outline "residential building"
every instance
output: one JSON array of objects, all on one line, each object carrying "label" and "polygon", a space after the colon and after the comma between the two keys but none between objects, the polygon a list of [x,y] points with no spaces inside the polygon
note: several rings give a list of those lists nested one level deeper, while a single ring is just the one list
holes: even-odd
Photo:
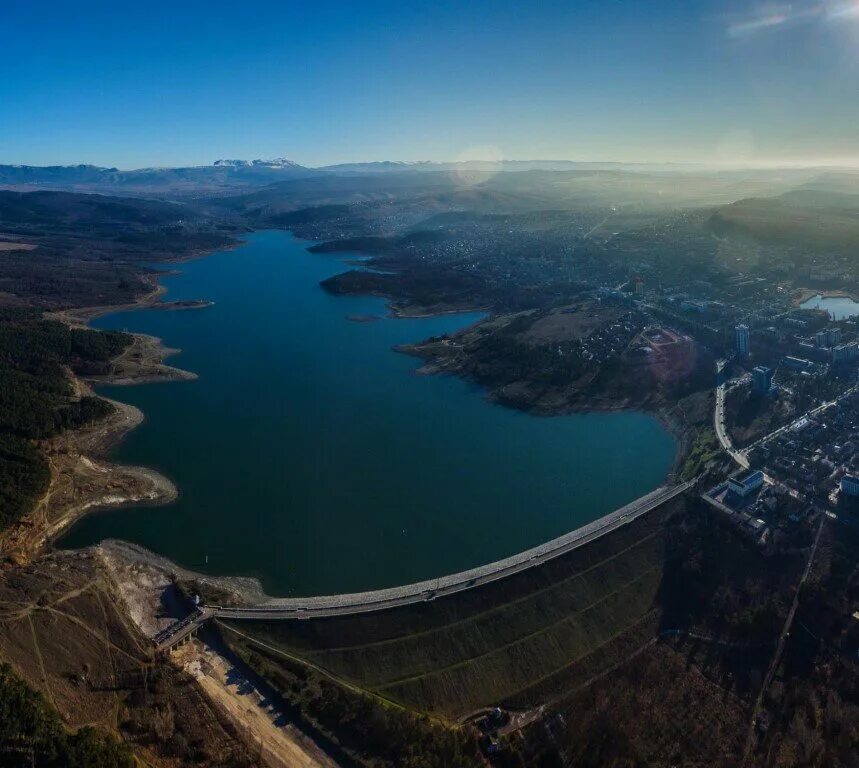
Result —
[{"label": "residential building", "polygon": [[735,327],[736,341],[736,347],[737,355],[741,357],[745,357],[749,355],[750,351],[750,334],[748,326],[742,324]]},{"label": "residential building", "polygon": [[859,353],[859,345],[855,343],[844,344],[832,347],[831,350],[831,358],[833,363],[845,362],[856,358]]},{"label": "residential building", "polygon": [[839,344],[841,340],[841,331],[839,327],[835,327],[818,331],[815,336],[815,342],[817,347],[824,348],[830,348]]},{"label": "residential building", "polygon": [[773,373],[771,369],[765,366],[756,366],[752,372],[752,388],[755,393],[764,395],[770,392],[772,384]]},{"label": "residential building", "polygon": [[728,482],[729,488],[732,492],[740,496],[745,497],[762,487],[764,480],[764,476],[760,469],[749,473],[743,477],[730,478]]},{"label": "residential building", "polygon": [[846,495],[855,497],[859,496],[859,477],[852,475],[844,475],[840,481],[840,491]]}]

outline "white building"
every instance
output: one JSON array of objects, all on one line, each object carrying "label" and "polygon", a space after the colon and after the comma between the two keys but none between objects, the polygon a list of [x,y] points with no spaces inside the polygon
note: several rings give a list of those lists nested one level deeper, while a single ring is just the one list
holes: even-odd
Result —
[{"label": "white building", "polygon": [[764,476],[761,471],[757,470],[749,473],[744,477],[730,478],[728,482],[729,488],[732,492],[742,497],[745,497],[760,488],[764,482]]}]

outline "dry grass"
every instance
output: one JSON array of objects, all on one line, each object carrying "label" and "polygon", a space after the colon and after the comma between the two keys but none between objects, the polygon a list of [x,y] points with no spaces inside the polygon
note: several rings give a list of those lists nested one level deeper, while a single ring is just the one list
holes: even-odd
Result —
[{"label": "dry grass", "polygon": [[538,345],[579,340],[588,337],[596,330],[618,319],[622,313],[616,307],[602,307],[596,302],[582,302],[575,311],[555,310],[534,322],[521,337],[522,341]]},{"label": "dry grass", "polygon": [[110,577],[96,553],[58,553],[0,573],[0,659],[11,664],[17,674],[31,686],[42,692],[70,728],[90,725],[126,738],[150,766],[175,765],[179,756],[183,765],[220,765],[228,756],[244,754],[246,748],[221,713],[214,710],[194,681],[181,671],[154,661],[150,642],[131,624]]},{"label": "dry grass", "polygon": [[545,749],[547,728],[552,732],[552,744],[560,751],[568,765],[723,766],[737,766],[747,714],[745,705],[706,677],[680,653],[659,641],[645,648],[605,676],[575,690],[548,712],[545,721],[526,731],[526,741]]}]

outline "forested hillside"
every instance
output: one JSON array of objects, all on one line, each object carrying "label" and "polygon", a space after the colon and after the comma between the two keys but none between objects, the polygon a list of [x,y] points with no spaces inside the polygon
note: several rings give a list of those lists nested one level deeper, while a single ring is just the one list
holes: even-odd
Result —
[{"label": "forested hillside", "polygon": [[231,244],[237,227],[227,222],[215,221],[193,206],[168,202],[61,192],[21,192],[0,190],[0,303],[30,304],[52,308],[95,306],[129,303],[154,289],[152,270],[139,263],[177,260]]},{"label": "forested hillside", "polygon": [[71,329],[59,322],[44,320],[36,309],[4,308],[0,310],[0,527],[4,527],[25,513],[46,489],[50,478],[47,464],[32,441],[48,438],[66,429],[89,423],[108,414],[111,407],[106,401],[95,397],[75,398],[66,370],[93,373],[101,370],[131,342],[131,336],[121,333]]},{"label": "forested hillside", "polygon": [[[171,203],[52,192],[25,193],[0,191],[0,531],[26,515],[49,488],[51,473],[42,443],[66,430],[90,424],[109,415],[114,408],[104,399],[80,394],[71,375],[101,375],[111,373],[113,359],[131,344],[132,335],[71,327],[46,315],[44,311],[131,303],[154,291],[153,270],[139,263],[177,259],[230,243],[229,235],[212,227],[189,207]],[[67,708],[60,718],[52,690],[46,699],[28,687],[40,679],[25,675],[27,654],[15,659],[15,672],[7,665],[0,666],[0,766],[32,766],[81,768],[124,767],[136,764],[128,748],[114,740],[89,727],[72,732],[63,723],[77,727],[81,721],[69,723]],[[26,632],[36,648],[54,636],[80,652],[80,640],[71,630],[58,634],[55,618],[49,627]],[[0,565],[9,570],[4,584],[14,590],[22,586],[19,568],[9,568],[9,552],[0,551]],[[64,658],[62,653],[47,658],[47,665]],[[10,660],[15,656],[4,649],[3,658]]]},{"label": "forested hillside", "polygon": [[105,739],[91,728],[83,728],[74,733],[67,732],[55,711],[49,707],[43,697],[15,676],[8,665],[0,663],[0,743],[3,747],[0,757],[0,765],[11,767],[38,766],[42,768],[117,768],[136,765],[129,749],[113,739]]}]

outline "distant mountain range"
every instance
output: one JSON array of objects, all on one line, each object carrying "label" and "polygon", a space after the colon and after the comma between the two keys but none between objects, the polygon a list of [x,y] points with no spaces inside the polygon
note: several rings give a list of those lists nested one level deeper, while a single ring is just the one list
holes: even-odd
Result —
[{"label": "distant mountain range", "polygon": [[462,171],[485,172],[542,170],[553,171],[597,170],[630,171],[681,171],[700,170],[703,166],[688,164],[623,163],[615,162],[554,160],[466,160],[442,162],[432,161],[386,161],[349,163],[325,166],[318,169],[322,171],[342,173],[373,173],[415,171]]},{"label": "distant mountain range", "polygon": [[134,186],[158,181],[183,183],[188,181],[198,182],[208,179],[220,183],[270,183],[283,180],[285,176],[311,176],[317,174],[352,174],[459,171],[487,172],[541,170],[685,171],[698,169],[691,165],[651,164],[637,164],[606,162],[548,161],[520,161],[516,160],[439,162],[425,161],[383,161],[344,163],[313,168],[304,166],[286,158],[276,158],[271,160],[217,159],[209,166],[171,167],[158,167],[127,170],[83,164],[62,166],[0,165],[0,184],[113,184]]},{"label": "distant mountain range", "polygon": [[258,159],[254,160],[221,159],[217,160],[213,163],[213,167],[227,167],[240,168],[255,167],[278,168],[303,168],[297,163],[285,158],[277,158],[270,160],[262,160]]},{"label": "distant mountain range", "polygon": [[20,190],[59,190],[137,196],[194,197],[245,194],[273,185],[296,182],[318,186],[306,191],[317,196],[325,196],[323,188],[338,178],[349,187],[365,177],[363,184],[375,189],[381,182],[385,189],[380,194],[389,194],[387,178],[397,187],[414,183],[425,184],[436,178],[438,184],[473,184],[501,173],[520,172],[522,183],[535,174],[559,172],[578,178],[621,177],[640,180],[646,175],[657,181],[668,176],[688,180],[694,177],[705,177],[712,181],[719,179],[724,183],[753,182],[775,184],[782,190],[814,180],[821,191],[855,191],[858,174],[849,172],[835,173],[821,169],[789,169],[709,170],[700,165],[532,160],[439,162],[421,161],[417,162],[387,161],[341,164],[310,168],[285,158],[267,159],[218,159],[208,166],[149,168],[126,170],[88,165],[52,166],[0,165],[0,188]]},{"label": "distant mountain range", "polygon": [[54,189],[62,190],[120,192],[126,194],[195,194],[234,189],[239,190],[263,186],[292,178],[307,177],[319,172],[285,159],[267,160],[218,160],[211,166],[176,168],[148,168],[133,170],[123,170],[86,165],[44,167],[17,165],[0,165],[0,187]]}]

